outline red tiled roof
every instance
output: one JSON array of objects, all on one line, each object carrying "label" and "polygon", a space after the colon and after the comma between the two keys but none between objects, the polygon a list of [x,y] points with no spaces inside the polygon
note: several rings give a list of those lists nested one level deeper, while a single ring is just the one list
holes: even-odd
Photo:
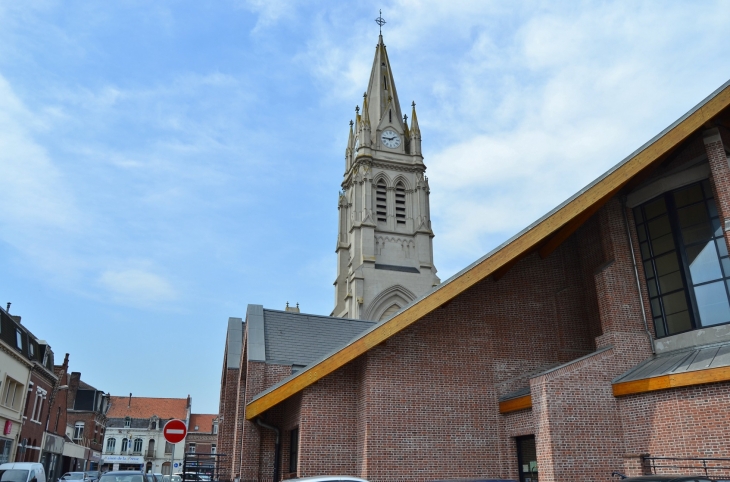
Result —
[{"label": "red tiled roof", "polygon": [[[214,419],[218,418],[218,414],[191,414],[189,428],[189,432],[212,433],[213,421]],[[197,425],[198,430],[194,430]]]},{"label": "red tiled roof", "polygon": [[131,405],[129,396],[110,396],[110,407],[107,413],[107,418],[123,418],[128,416],[132,418],[149,418],[156,414],[161,419],[170,419],[175,418],[185,420],[187,413],[187,398],[161,398],[131,397]]}]

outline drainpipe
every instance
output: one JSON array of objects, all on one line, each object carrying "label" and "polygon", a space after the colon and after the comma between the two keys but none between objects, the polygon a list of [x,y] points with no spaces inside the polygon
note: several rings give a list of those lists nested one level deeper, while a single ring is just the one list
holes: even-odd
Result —
[{"label": "drainpipe", "polygon": [[642,316],[646,334],[650,343],[652,354],[656,354],[655,346],[653,338],[649,329],[643,300],[643,295],[641,290],[641,286],[635,254],[631,232],[626,212],[627,207],[625,203],[625,197],[621,199],[622,209],[622,214],[624,219],[626,230],[626,234],[628,239],[635,276],[636,285],[639,298]]},{"label": "drainpipe", "polygon": [[273,476],[273,482],[279,482],[279,472],[280,452],[281,448],[280,439],[280,430],[277,428],[262,421],[261,418],[256,418],[256,424],[262,427],[273,431],[276,433],[275,446],[275,454]]}]

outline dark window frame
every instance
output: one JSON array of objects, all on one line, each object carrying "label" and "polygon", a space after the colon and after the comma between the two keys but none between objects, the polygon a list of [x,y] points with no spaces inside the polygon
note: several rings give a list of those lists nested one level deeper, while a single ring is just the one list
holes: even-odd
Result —
[{"label": "dark window frame", "polygon": [[289,462],[289,473],[297,473],[299,446],[299,427],[294,427],[290,432]]},{"label": "dark window frame", "polygon": [[[634,226],[638,237],[646,288],[649,297],[653,322],[657,339],[712,326],[718,326],[730,323],[730,321],[702,324],[695,288],[721,282],[725,289],[725,294],[730,301],[730,260],[723,252],[728,247],[724,243],[722,250],[719,245],[725,242],[724,231],[718,214],[714,193],[708,180],[705,180],[665,192],[634,208]],[[713,244],[720,269],[720,278],[693,282],[690,264],[688,260],[688,250]],[[694,206],[702,206],[705,210],[699,209],[706,218],[711,234],[698,240],[685,242],[680,219],[680,211],[687,211]],[[665,305],[665,298],[683,292],[689,318],[689,328],[682,330],[671,330],[667,318],[667,309]],[[664,290],[662,285],[660,272],[657,268],[657,260],[668,259],[672,252],[677,259],[682,286]],[[653,239],[649,225],[660,220],[666,215],[670,229],[670,233]],[[683,191],[689,194],[699,186],[702,195],[700,200],[691,200],[678,207],[675,201],[675,196]],[[674,247],[655,252],[657,242],[660,238],[670,235]],[[662,199],[666,210],[653,216],[648,215],[645,208],[657,204]],[[701,226],[702,222],[684,227],[686,233],[689,227]]]}]

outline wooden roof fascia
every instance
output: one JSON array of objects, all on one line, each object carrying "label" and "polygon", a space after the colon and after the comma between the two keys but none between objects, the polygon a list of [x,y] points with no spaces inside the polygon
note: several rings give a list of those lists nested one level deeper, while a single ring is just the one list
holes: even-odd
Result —
[{"label": "wooden roof fascia", "polygon": [[605,196],[561,228],[546,241],[542,246],[538,248],[538,253],[541,259],[545,259],[553,252],[598,211],[624,186],[620,186]]},{"label": "wooden roof fascia", "polygon": [[523,396],[512,399],[501,401],[499,403],[499,413],[504,414],[513,412],[532,408],[532,403],[531,396],[532,395],[528,394]]},{"label": "wooden roof fascia", "polygon": [[643,379],[616,383],[612,385],[613,394],[615,397],[680,387],[692,386],[713,383],[730,381],[730,367],[726,366],[709,369],[678,373]]},{"label": "wooden roof fascia", "polygon": [[331,355],[300,372],[295,376],[269,389],[249,402],[246,407],[246,419],[251,420],[294,394],[299,392],[416,322],[442,305],[486,278],[500,268],[531,251],[541,244],[551,235],[603,199],[619,190],[635,176],[672,149],[730,104],[730,83],[729,81],[683,117],[583,190],[521,233],[435,289],[390,319],[366,332],[360,337]]},{"label": "wooden roof fascia", "polygon": [[515,265],[521,260],[525,258],[530,253],[526,253],[513,259],[494,271],[492,274],[492,278],[495,282],[499,280]]}]

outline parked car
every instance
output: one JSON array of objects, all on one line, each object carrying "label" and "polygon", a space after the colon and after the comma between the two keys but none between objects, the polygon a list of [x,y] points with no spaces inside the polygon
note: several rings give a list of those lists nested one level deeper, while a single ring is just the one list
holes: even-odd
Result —
[{"label": "parked car", "polygon": [[89,482],[97,482],[100,476],[100,472],[98,471],[87,471],[85,472],[86,476],[86,480]]},{"label": "parked car", "polygon": [[0,464],[0,482],[46,482],[45,471],[43,465],[39,463],[23,462],[16,462],[14,463],[10,463]]},{"label": "parked car", "polygon": [[700,476],[696,475],[692,476],[672,475],[646,475],[644,476],[630,477],[621,479],[621,482],[714,482],[706,476]]},{"label": "parked car", "polygon": [[173,474],[173,477],[178,476],[182,482],[210,482],[211,478],[209,475],[203,473],[193,472],[187,472],[185,473],[179,473]]},{"label": "parked car", "polygon": [[68,472],[64,474],[63,474],[59,480],[66,481],[70,481],[74,480],[79,481],[83,481],[87,480],[87,477],[85,472]]},{"label": "parked car", "polygon": [[105,473],[100,477],[99,482],[147,482],[147,479],[144,473],[140,471],[111,471]]},{"label": "parked car", "polygon": [[307,477],[292,479],[288,479],[288,482],[297,482],[301,481],[312,482],[368,482],[367,480],[360,478],[349,476],[310,476],[312,477]]},{"label": "parked car", "polygon": [[511,479],[499,479],[477,478],[467,478],[463,479],[442,479],[431,482],[517,482]]}]

